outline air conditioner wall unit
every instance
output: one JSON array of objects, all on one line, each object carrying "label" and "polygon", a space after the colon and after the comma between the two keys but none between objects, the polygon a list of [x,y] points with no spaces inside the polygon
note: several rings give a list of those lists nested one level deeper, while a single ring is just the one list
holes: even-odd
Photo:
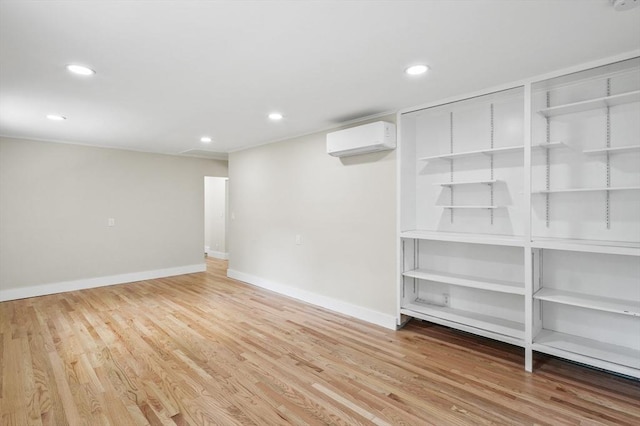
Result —
[{"label": "air conditioner wall unit", "polygon": [[376,122],[328,133],[326,140],[328,154],[337,157],[349,156],[387,150],[391,150],[396,148],[396,126],[392,123],[381,121]]}]

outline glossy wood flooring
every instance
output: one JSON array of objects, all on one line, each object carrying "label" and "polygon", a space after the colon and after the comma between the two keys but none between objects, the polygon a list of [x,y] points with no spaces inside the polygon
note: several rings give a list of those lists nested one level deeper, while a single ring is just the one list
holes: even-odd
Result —
[{"label": "glossy wood flooring", "polygon": [[417,321],[396,332],[373,326],[225,278],[225,262],[209,260],[209,272],[0,303],[0,406],[2,425],[173,425],[238,424],[272,425],[289,424],[457,425],[506,424],[597,424],[640,425],[640,385],[633,381],[547,357],[536,358],[536,374],[523,372],[523,350]]}]

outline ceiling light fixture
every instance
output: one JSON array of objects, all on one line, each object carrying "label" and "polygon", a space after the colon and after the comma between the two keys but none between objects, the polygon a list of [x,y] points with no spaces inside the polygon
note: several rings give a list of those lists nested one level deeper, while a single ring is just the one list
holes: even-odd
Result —
[{"label": "ceiling light fixture", "polygon": [[46,117],[47,119],[55,121],[61,121],[66,120],[66,117],[62,116],[63,115],[52,114],[48,114]]},{"label": "ceiling light fixture", "polygon": [[268,116],[269,119],[275,121],[281,120],[283,117],[284,116],[280,113],[274,112],[275,113],[270,113]]},{"label": "ceiling light fixture", "polygon": [[425,65],[415,65],[408,67],[405,71],[405,73],[409,75],[420,75],[425,73],[428,71],[429,67]]},{"label": "ceiling light fixture", "polygon": [[636,7],[640,6],[640,0],[610,0],[611,3],[613,7],[616,11],[623,11],[632,9]]},{"label": "ceiling light fixture", "polygon": [[95,74],[95,71],[85,66],[74,64],[70,64],[66,66],[67,70],[75,74],[85,76],[89,76]]},{"label": "ceiling light fixture", "polygon": [[200,138],[200,141],[204,143],[208,143],[212,142],[212,138],[207,136],[204,136]]}]

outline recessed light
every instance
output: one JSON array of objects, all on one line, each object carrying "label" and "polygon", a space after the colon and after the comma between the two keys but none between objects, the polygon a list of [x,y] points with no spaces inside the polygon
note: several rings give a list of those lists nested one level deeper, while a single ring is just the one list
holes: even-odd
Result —
[{"label": "recessed light", "polygon": [[74,64],[70,64],[66,66],[67,70],[75,74],[86,76],[92,75],[95,74],[95,71],[87,67],[80,65]]},{"label": "recessed light", "polygon": [[48,114],[46,117],[47,119],[55,121],[61,121],[66,120],[66,117],[60,115],[54,114]]},{"label": "recessed light", "polygon": [[273,112],[275,113],[270,113],[268,116],[268,118],[274,121],[282,120],[283,116],[281,113]]},{"label": "recessed light", "polygon": [[623,11],[631,9],[640,6],[640,0],[610,0],[610,1],[616,11]]},{"label": "recessed light", "polygon": [[405,71],[405,73],[411,75],[420,75],[425,73],[428,71],[429,67],[425,65],[415,65],[408,67]]},{"label": "recessed light", "polygon": [[200,141],[204,143],[208,143],[212,142],[212,138],[207,136],[205,136],[200,138]]}]

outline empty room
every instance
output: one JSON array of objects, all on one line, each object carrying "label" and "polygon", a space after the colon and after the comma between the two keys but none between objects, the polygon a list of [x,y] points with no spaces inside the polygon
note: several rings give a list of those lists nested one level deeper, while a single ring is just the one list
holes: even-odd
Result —
[{"label": "empty room", "polygon": [[640,425],[640,0],[228,0],[222,1],[0,0],[0,425],[46,425]]}]

